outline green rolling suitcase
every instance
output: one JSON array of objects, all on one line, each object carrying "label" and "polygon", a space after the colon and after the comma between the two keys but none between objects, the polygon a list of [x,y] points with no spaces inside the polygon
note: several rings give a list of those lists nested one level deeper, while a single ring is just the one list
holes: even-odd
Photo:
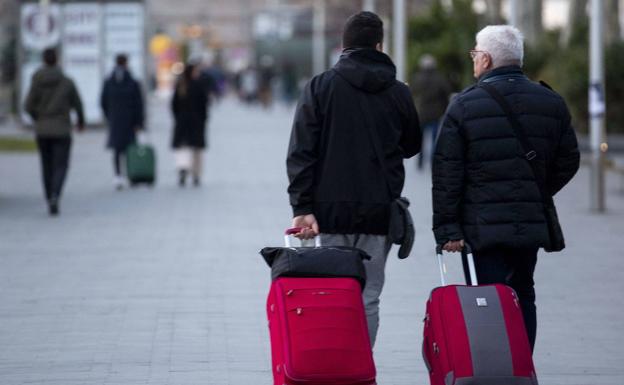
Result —
[{"label": "green rolling suitcase", "polygon": [[155,173],[156,167],[156,155],[153,147],[149,145],[133,144],[127,148],[126,155],[127,177],[131,185],[135,185],[141,183],[154,184],[156,177]]}]

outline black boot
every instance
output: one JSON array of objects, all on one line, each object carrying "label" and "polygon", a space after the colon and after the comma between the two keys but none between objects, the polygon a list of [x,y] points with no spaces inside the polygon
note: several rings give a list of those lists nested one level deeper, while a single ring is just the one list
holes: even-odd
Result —
[{"label": "black boot", "polygon": [[56,216],[59,214],[59,210],[58,199],[56,198],[52,198],[48,201],[49,215],[52,216]]},{"label": "black boot", "polygon": [[180,187],[184,187],[186,182],[186,177],[187,171],[185,170],[180,170],[179,173],[179,185]]}]

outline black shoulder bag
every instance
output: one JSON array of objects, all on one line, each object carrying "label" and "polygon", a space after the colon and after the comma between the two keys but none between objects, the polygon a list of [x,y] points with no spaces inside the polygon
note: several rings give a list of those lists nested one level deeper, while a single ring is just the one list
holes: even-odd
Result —
[{"label": "black shoulder bag", "polygon": [[504,112],[523,150],[525,158],[531,167],[537,185],[542,199],[544,214],[548,228],[550,243],[549,247],[543,247],[546,252],[560,251],[565,248],[565,242],[552,196],[548,192],[546,188],[546,183],[538,169],[535,160],[537,155],[526,135],[519,121],[518,121],[509,104],[505,99],[492,85],[483,82],[478,85],[491,95],[494,100],[498,103]]},{"label": "black shoulder bag", "polygon": [[[390,218],[388,236],[392,243],[396,244],[401,246],[398,252],[398,257],[401,259],[407,258],[411,251],[415,236],[415,230],[412,217],[408,209],[410,202],[406,197],[398,197],[391,202],[390,209]],[[375,129],[371,124],[365,123],[368,130],[370,139],[380,164],[384,180],[388,190],[389,198],[393,199],[392,189],[389,180],[385,161],[385,157],[381,148],[379,135]],[[367,107],[368,102],[365,95],[358,92],[358,97],[361,109],[365,119],[370,122],[374,121]]]}]

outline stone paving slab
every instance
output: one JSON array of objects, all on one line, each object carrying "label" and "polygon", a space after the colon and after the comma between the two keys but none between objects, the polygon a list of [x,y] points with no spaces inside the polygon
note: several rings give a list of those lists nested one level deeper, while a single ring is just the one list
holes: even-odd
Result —
[{"label": "stone paving slab", "polygon": [[[211,125],[211,149],[206,155],[205,184],[200,188],[178,189],[169,144],[171,124],[166,103],[152,100],[150,121],[153,141],[158,151],[158,184],[152,189],[145,187],[117,192],[113,190],[110,154],[104,151],[105,137],[100,130],[75,137],[71,169],[59,219],[47,217],[41,194],[38,161],[33,154],[0,154],[0,384],[159,385],[242,385],[271,383],[269,345],[264,308],[270,273],[257,252],[262,246],[282,244],[281,232],[289,223],[284,160],[292,111],[281,106],[269,111],[240,106],[228,99],[214,109]],[[617,180],[609,179],[609,213],[599,216],[588,211],[588,176],[585,170],[557,198],[569,249],[559,254],[541,254],[537,269],[539,331],[535,358],[542,385],[624,385],[624,310],[621,248],[624,225],[624,195],[617,193]],[[400,262],[393,251],[388,265],[386,289],[382,297],[380,333],[375,353],[380,385],[427,384],[425,369],[419,354],[424,303],[438,276],[432,249],[430,194],[430,175],[416,172],[412,161],[407,163],[406,194],[411,200],[418,235],[412,257]]]}]

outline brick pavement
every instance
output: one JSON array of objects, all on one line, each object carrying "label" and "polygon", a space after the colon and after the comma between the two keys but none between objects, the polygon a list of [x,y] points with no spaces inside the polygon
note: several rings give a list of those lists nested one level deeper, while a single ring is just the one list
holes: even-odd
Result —
[{"label": "brick pavement", "polygon": [[[207,155],[204,187],[178,189],[168,147],[170,122],[165,102],[152,102],[152,138],[159,151],[159,179],[156,187],[117,192],[113,190],[110,153],[105,152],[103,132],[92,132],[75,137],[73,161],[59,219],[47,217],[42,199],[37,158],[31,154],[0,154],[0,385],[42,384],[75,385],[207,385],[270,384],[270,362],[264,307],[269,281],[268,269],[256,252],[265,245],[280,245],[282,229],[289,223],[284,162],[291,112],[281,106],[268,113],[243,107],[227,100],[215,108],[211,125],[211,148]],[[568,249],[562,254],[542,255],[537,270],[539,332],[535,359],[543,385],[624,385],[624,308],[622,276],[624,261],[619,254],[624,223],[624,196],[616,194],[616,180],[609,185],[609,214],[598,216],[587,211],[588,177],[584,170],[557,199],[568,240]],[[430,228],[430,187],[428,174],[418,174],[409,161],[406,193],[412,200],[418,235],[413,255],[405,261],[389,259],[387,287],[382,298],[381,325],[376,354],[380,385],[427,384],[419,346],[424,303],[437,278]]]}]

